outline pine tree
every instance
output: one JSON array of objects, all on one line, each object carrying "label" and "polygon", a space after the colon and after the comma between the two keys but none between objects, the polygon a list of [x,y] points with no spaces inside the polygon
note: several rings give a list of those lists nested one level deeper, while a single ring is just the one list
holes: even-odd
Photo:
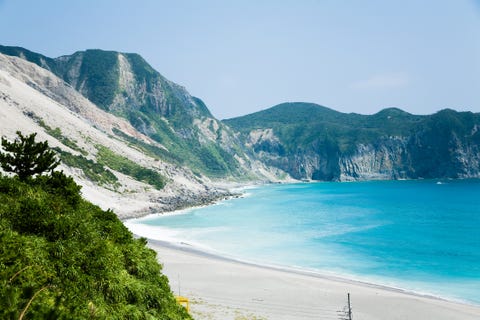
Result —
[{"label": "pine tree", "polygon": [[3,170],[7,172],[12,172],[16,174],[20,180],[25,180],[37,174],[40,175],[45,172],[52,171],[58,166],[59,162],[55,156],[55,152],[50,149],[47,141],[41,142],[35,142],[36,132],[24,137],[20,131],[17,131],[17,137],[13,142],[9,142],[6,138],[2,137],[2,146],[5,152],[0,152],[0,164]]}]

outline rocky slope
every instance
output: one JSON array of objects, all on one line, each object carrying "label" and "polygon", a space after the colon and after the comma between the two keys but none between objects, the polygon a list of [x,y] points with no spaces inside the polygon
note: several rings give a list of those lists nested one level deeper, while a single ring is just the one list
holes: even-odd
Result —
[{"label": "rocky slope", "polygon": [[[267,175],[266,179],[275,179],[263,165],[250,157],[230,129],[211,115],[208,109],[200,99],[192,96],[182,87],[168,80],[150,66],[143,58],[136,54],[97,50],[88,50],[52,59],[22,48],[0,46],[0,52],[32,62],[52,72],[97,106],[107,112],[122,118],[132,125],[136,130],[162,146],[151,151],[166,161],[182,166],[187,166],[198,175],[205,175],[212,178],[258,178]],[[124,130],[112,132],[123,139]],[[137,143],[138,137],[133,136],[130,142]],[[69,104],[65,100],[61,102]]]},{"label": "rocky slope", "polygon": [[[14,139],[17,129],[26,134],[37,131],[38,140],[47,140],[51,146],[58,150],[62,163],[61,169],[74,176],[77,182],[83,186],[82,191],[85,197],[104,208],[112,208],[121,217],[175,209],[184,206],[204,203],[229,194],[227,190],[215,188],[210,180],[206,177],[193,174],[191,170],[162,160],[151,153],[145,152],[139,146],[155,148],[161,148],[160,144],[137,130],[127,121],[102,110],[80,94],[68,84],[47,70],[20,58],[0,54],[0,134],[10,139]],[[150,176],[164,182],[164,186],[151,179]],[[122,132],[123,138],[116,136],[115,132]],[[138,144],[133,144],[127,139],[132,139]]]},{"label": "rocky slope", "polygon": [[420,116],[409,114],[396,108],[386,109],[374,115],[344,114],[318,105],[306,103],[285,103],[257,113],[224,121],[231,127],[240,132],[241,138],[246,146],[253,149],[257,157],[267,164],[288,172],[293,177],[297,179],[337,181],[380,179],[457,178],[473,178],[480,177],[480,114],[465,112],[460,113],[452,110],[443,110],[431,116]]}]

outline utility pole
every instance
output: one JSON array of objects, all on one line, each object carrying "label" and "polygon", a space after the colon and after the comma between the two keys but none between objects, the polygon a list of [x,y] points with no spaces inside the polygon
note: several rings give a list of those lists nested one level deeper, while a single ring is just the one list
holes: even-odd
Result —
[{"label": "utility pole", "polygon": [[339,319],[342,320],[352,320],[353,318],[351,304],[350,293],[347,293],[347,305],[343,307],[343,310],[341,310],[337,311]]},{"label": "utility pole", "polygon": [[351,320],[352,320],[352,312],[351,308],[350,293],[347,293],[348,305],[348,319]]}]

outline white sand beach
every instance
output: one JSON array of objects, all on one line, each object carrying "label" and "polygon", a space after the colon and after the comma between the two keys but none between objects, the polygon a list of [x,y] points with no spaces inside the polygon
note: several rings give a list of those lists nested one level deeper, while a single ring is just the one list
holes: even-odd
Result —
[{"label": "white sand beach", "polygon": [[158,253],[158,258],[164,267],[163,271],[169,277],[172,290],[177,294],[188,297],[190,301],[191,313],[195,319],[317,319],[341,319],[337,311],[341,311],[347,304],[347,293],[351,293],[351,303],[354,319],[361,320],[409,319],[433,319],[437,320],[448,319],[480,319],[480,307],[447,301],[431,297],[426,297],[403,292],[396,290],[358,282],[260,266],[231,260],[201,252],[188,246],[151,240],[149,246]]}]

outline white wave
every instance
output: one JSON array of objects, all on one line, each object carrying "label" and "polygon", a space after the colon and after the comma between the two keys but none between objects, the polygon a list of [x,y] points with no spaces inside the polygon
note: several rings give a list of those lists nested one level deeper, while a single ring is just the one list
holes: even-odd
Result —
[{"label": "white wave", "polygon": [[378,224],[374,224],[363,226],[359,226],[341,225],[337,224],[327,225],[325,229],[317,230],[305,231],[305,234],[310,238],[324,238],[328,237],[335,236],[364,231],[380,227],[386,225],[380,223]]},{"label": "white wave", "polygon": [[136,235],[150,239],[171,242],[178,242],[180,232],[173,229],[166,228],[158,226],[152,226],[136,222],[132,220],[128,220],[123,223],[130,231]]}]

